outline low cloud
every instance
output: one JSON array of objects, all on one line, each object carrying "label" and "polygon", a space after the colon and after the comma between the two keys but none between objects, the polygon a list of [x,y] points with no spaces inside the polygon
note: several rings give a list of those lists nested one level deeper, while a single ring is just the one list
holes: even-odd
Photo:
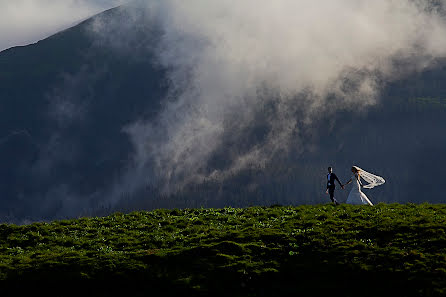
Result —
[{"label": "low cloud", "polygon": [[[386,83],[427,67],[437,58],[446,56],[446,26],[443,9],[445,1],[385,0],[370,1],[360,0],[318,1],[310,0],[245,1],[229,0],[217,1],[191,0],[140,1],[152,15],[156,15],[164,32],[158,50],[159,63],[169,70],[170,92],[163,110],[155,120],[137,122],[125,128],[135,147],[134,166],[123,180],[134,180],[134,174],[145,174],[167,192],[173,192],[187,184],[205,179],[222,179],[250,166],[263,166],[276,155],[289,153],[290,149],[297,152],[306,145],[306,139],[300,137],[301,132],[315,120],[340,109],[360,110],[376,103],[380,90]],[[244,132],[255,127],[260,120],[264,121],[265,133],[259,140],[244,144]],[[213,167],[210,163],[222,147],[226,148],[225,166]]]}]

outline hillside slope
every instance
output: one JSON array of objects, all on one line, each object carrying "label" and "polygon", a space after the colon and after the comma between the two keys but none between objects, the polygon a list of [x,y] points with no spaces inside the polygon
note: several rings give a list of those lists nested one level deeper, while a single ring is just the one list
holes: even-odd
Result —
[{"label": "hillside slope", "polygon": [[[374,207],[342,205],[338,206],[326,205],[291,207],[265,207],[210,209],[157,210],[150,212],[136,212],[125,215],[118,213],[106,217],[84,218],[21,226],[0,224],[0,277],[3,281],[2,292],[7,289],[14,296],[30,289],[28,282],[39,284],[31,287],[34,294],[42,292],[49,296],[73,296],[87,293],[97,296],[142,296],[150,293],[157,296],[190,294],[212,296],[287,296],[298,294],[304,296],[322,296],[326,294],[349,296],[444,296],[446,289],[446,205],[417,204],[380,204]],[[66,285],[67,291],[55,291],[50,288],[55,283]]]},{"label": "hillside slope", "polygon": [[[206,181],[198,185],[192,184],[179,193],[167,197],[156,188],[145,187],[149,176],[137,176],[141,180],[138,191],[128,190],[120,179],[130,166],[135,148],[124,130],[127,125],[143,120],[149,121],[157,116],[169,92],[169,82],[153,51],[163,33],[155,21],[130,6],[125,6],[104,12],[78,25],[32,45],[10,49],[0,53],[0,222],[24,222],[32,220],[63,218],[144,209],[186,207],[211,207],[283,204],[308,204],[325,202],[324,188],[326,167],[330,165],[344,182],[350,177],[349,168],[354,164],[383,176],[388,181],[385,185],[368,192],[373,202],[445,202],[444,187],[446,110],[446,62],[439,60],[430,68],[384,85],[379,104],[361,113],[343,109],[333,115],[321,115],[312,125],[299,130],[297,137],[304,140],[291,148],[290,152],[276,157],[262,169],[238,172],[224,181]],[[229,139],[212,158],[208,165],[208,171],[224,168],[228,159],[239,150],[259,145],[270,131],[265,126],[266,116],[260,117],[240,139]],[[337,199],[344,201],[348,193],[339,191]],[[113,200],[107,198],[113,190],[116,194]],[[125,22],[131,17],[135,22]]]}]

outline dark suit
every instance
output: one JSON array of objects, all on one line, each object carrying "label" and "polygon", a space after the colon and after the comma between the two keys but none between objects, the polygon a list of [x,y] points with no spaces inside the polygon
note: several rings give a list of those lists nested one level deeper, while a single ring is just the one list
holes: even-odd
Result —
[{"label": "dark suit", "polygon": [[335,181],[337,181],[342,187],[342,185],[337,176],[333,173],[329,173],[328,175],[327,173],[327,188],[329,193],[330,199],[333,201],[331,202],[337,203],[337,202],[334,198],[335,185]]}]

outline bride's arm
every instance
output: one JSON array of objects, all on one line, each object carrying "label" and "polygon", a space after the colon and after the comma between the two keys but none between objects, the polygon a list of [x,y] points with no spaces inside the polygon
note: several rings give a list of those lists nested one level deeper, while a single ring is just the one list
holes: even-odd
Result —
[{"label": "bride's arm", "polygon": [[352,178],[344,184],[345,185],[347,185],[352,182]]},{"label": "bride's arm", "polygon": [[362,182],[361,181],[360,175],[357,175],[356,177],[361,187],[363,186]]}]

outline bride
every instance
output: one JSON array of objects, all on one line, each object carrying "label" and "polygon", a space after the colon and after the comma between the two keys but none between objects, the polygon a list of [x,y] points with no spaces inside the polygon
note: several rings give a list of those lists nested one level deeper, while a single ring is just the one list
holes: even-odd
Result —
[{"label": "bride", "polygon": [[[348,196],[346,203],[349,204],[354,204],[358,205],[365,204],[373,205],[366,195],[361,191],[361,186],[364,188],[372,188],[376,186],[384,184],[385,180],[381,177],[370,173],[354,165],[351,169],[352,173],[352,177],[346,184],[353,182],[353,186]],[[362,177],[368,184],[364,186],[361,181]]]}]

